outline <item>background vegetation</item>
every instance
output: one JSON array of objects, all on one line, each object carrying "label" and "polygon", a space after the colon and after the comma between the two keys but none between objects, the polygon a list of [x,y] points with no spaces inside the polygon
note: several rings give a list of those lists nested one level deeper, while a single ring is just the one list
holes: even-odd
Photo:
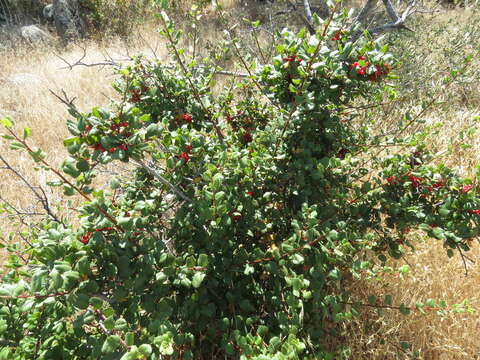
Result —
[{"label": "background vegetation", "polygon": [[[367,297],[371,294],[391,294],[405,302],[413,303],[431,298],[444,300],[449,304],[465,303],[442,317],[430,311],[425,314],[417,312],[405,318],[396,311],[387,310],[382,313],[364,310],[349,337],[352,359],[411,358],[415,350],[423,359],[473,359],[479,352],[476,337],[480,324],[474,311],[479,306],[476,286],[479,282],[477,264],[468,263],[469,277],[463,277],[463,263],[457,256],[447,260],[443,250],[432,246],[431,241],[413,232],[407,236],[416,240],[417,250],[398,262],[391,262],[392,269],[401,269],[369,278],[353,279],[349,285],[352,290]],[[411,26],[417,31],[389,34],[387,40],[393,44],[392,49],[401,60],[400,64],[395,70],[398,79],[392,81],[402,100],[372,108],[366,116],[381,119],[386,129],[401,120],[405,109],[413,109],[421,102],[437,101],[422,117],[414,130],[432,128],[434,135],[430,141],[441,153],[439,160],[456,168],[460,175],[471,176],[478,161],[478,144],[475,134],[478,118],[479,93],[475,85],[478,80],[478,56],[472,61],[467,70],[453,86],[444,87],[444,78],[460,66],[466,56],[477,56],[479,27],[475,19],[479,17],[476,7],[463,7],[416,15]],[[58,70],[66,64],[58,58],[38,49],[18,49],[2,56],[1,77],[5,85],[13,75],[24,72],[34,73],[41,78],[40,82],[10,86],[10,91],[1,93],[0,107],[4,114],[12,114],[22,124],[36,129],[33,141],[49,152],[51,163],[62,160],[60,140],[66,135],[63,125],[66,114],[64,106],[47,93],[49,88],[58,91],[63,89],[76,100],[77,108],[88,110],[95,105],[108,104],[108,98],[118,96],[111,90],[112,72],[109,68],[81,67]],[[142,38],[135,36],[129,38],[128,53],[155,53],[158,58],[165,58],[165,49],[157,37],[155,23],[148,22],[139,27],[133,24]],[[29,190],[18,191],[21,183],[7,171],[3,172],[1,195],[18,209],[32,209]],[[125,42],[107,43],[86,41],[83,45],[89,52],[85,61],[96,62],[108,57],[126,57]],[[33,172],[29,163],[14,155],[8,161],[24,174],[30,183],[44,186],[49,179],[41,172]],[[61,52],[61,56],[72,63],[82,56],[84,50],[73,46]],[[202,29],[202,37],[207,45],[218,39],[217,28],[206,25]],[[5,243],[24,241],[16,235],[10,238],[6,230],[10,226],[5,222]],[[479,251],[475,242],[470,257],[475,258]],[[52,192],[49,196],[54,204],[59,195]],[[407,349],[400,348],[403,341],[410,344]],[[5,206],[4,219],[12,210]],[[227,4],[236,15],[235,4]],[[24,219],[27,224],[31,224],[31,216]],[[217,20],[211,19],[209,24],[215,24]]]}]

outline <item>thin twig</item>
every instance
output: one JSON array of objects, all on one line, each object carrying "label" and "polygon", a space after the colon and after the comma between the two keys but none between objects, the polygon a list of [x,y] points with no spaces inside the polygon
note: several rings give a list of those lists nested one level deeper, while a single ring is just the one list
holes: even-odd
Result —
[{"label": "thin twig", "polygon": [[[42,194],[39,193],[35,187],[31,185],[25,177],[18,171],[12,167],[4,157],[0,155],[0,160],[5,166],[5,168],[9,170],[15,174],[32,192],[42,205],[47,214],[55,221],[60,223],[61,222],[57,216],[53,212],[50,207],[48,199],[45,193],[41,187],[40,187]],[[19,211],[10,205],[18,214]]]},{"label": "thin twig", "polygon": [[158,180],[169,187],[172,191],[184,200],[192,203],[192,199],[191,199],[175,186],[172,184],[162,176],[154,169],[146,164],[140,160],[135,160],[135,162],[141,166],[144,169]]}]

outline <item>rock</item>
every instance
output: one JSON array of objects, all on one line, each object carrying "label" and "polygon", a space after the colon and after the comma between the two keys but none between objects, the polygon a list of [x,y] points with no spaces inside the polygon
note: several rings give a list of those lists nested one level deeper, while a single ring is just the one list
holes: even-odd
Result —
[{"label": "rock", "polygon": [[37,75],[30,73],[18,73],[10,76],[7,80],[11,83],[17,86],[21,86],[40,85],[42,81],[42,79]]},{"label": "rock", "polygon": [[53,4],[47,4],[43,9],[42,13],[44,18],[49,21],[53,21],[54,19],[54,9]]},{"label": "rock", "polygon": [[44,31],[35,25],[30,25],[28,26],[22,26],[20,29],[20,33],[22,38],[27,41],[31,43],[34,43],[47,40],[50,36]]},{"label": "rock", "polygon": [[79,7],[78,0],[54,0],[53,5],[53,11],[54,23],[58,34],[64,42],[68,41],[75,38],[83,37],[86,32],[85,24],[81,18]]}]

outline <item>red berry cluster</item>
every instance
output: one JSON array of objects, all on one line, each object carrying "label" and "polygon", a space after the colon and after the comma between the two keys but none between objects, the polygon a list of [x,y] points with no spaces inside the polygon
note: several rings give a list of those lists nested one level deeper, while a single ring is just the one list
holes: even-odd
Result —
[{"label": "red berry cluster", "polygon": [[[427,191],[419,196],[426,197],[426,194],[431,193],[446,186],[445,180],[440,180],[428,186],[425,186],[422,184],[423,178],[418,177],[408,172],[406,175],[396,178],[393,176],[387,176],[386,180],[388,184],[395,185],[400,183],[404,180],[410,181],[412,188],[419,189],[424,189]],[[462,187],[458,192],[465,194],[474,189],[474,185],[468,184]],[[471,214],[480,215],[480,209],[471,209],[466,211]],[[437,227],[436,226],[431,227]]]},{"label": "red berry cluster", "polygon": [[252,133],[254,130],[254,124],[250,116],[239,111],[235,116],[229,115],[226,116],[227,121],[232,127],[235,132],[241,131],[240,137],[240,141],[245,144],[249,143],[253,140]]},{"label": "red berry cluster", "polygon": [[146,94],[149,90],[149,87],[143,84],[140,90],[134,89],[132,89],[130,99],[129,97],[128,102],[133,103],[137,103],[141,101],[141,97]]},{"label": "red berry cluster", "polygon": [[190,157],[192,149],[192,146],[190,145],[186,145],[185,147],[185,151],[181,153],[178,157],[181,159],[183,159],[187,164],[190,160]]},{"label": "red berry cluster", "polygon": [[[388,176],[386,179],[389,184],[394,184],[392,185],[398,184],[403,182],[401,181],[409,181],[411,184],[412,188],[418,189],[422,187],[422,183],[423,179],[424,178],[418,177],[410,173],[406,173],[408,174],[396,178],[393,176]],[[445,186],[445,184],[444,180],[440,180],[435,183],[425,188],[429,191],[427,192],[431,192],[435,189],[439,189]]]},{"label": "red berry cluster", "polygon": [[[110,130],[112,130],[115,135],[121,136],[124,138],[128,138],[132,136],[132,133],[128,131],[129,124],[127,121],[123,121],[118,124],[114,122],[110,125]],[[127,144],[121,144],[117,147],[112,147],[108,149],[98,142],[97,144],[89,145],[95,150],[101,152],[108,152],[112,153],[119,150],[127,151],[129,148]],[[92,130],[92,125],[89,124],[85,126],[85,131],[79,136],[81,137],[88,136],[90,131]]]},{"label": "red berry cluster", "polygon": [[193,116],[191,114],[187,113],[180,113],[176,115],[174,120],[175,120],[176,125],[180,125],[183,123],[187,123],[191,124],[193,120]]},{"label": "red berry cluster", "polygon": [[108,231],[112,231],[115,229],[112,227],[105,227],[103,228],[98,228],[93,231],[90,231],[83,235],[80,240],[83,244],[88,244],[93,234],[93,232],[101,232]]},{"label": "red berry cluster", "polygon": [[331,39],[333,41],[337,41],[341,40],[341,38],[344,33],[344,31],[340,30],[339,29]]},{"label": "red berry cluster", "polygon": [[284,62],[291,63],[295,62],[299,63],[303,60],[301,58],[295,55],[290,55],[292,56],[285,57],[282,59]]},{"label": "red berry cluster", "polygon": [[378,64],[372,64],[366,60],[366,56],[359,56],[358,59],[359,61],[352,63],[349,67],[350,71],[355,71],[357,75],[365,78],[371,81],[376,81],[385,76],[390,72],[390,67],[388,63]]}]

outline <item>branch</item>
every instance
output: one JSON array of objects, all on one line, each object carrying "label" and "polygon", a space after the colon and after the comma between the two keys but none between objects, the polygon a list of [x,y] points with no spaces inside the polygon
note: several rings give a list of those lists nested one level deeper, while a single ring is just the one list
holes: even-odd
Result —
[{"label": "branch", "polygon": [[191,199],[175,186],[172,184],[162,176],[154,169],[150,167],[146,164],[144,163],[140,160],[135,160],[135,162],[141,166],[144,169],[158,180],[168,187],[176,194],[184,200],[192,203],[192,199]]},{"label": "branch", "polygon": [[79,114],[79,112],[76,107],[74,103],[74,102],[76,99],[76,97],[69,99],[67,94],[66,94],[65,90],[61,89],[63,97],[55,93],[53,90],[49,89],[49,92],[54,96],[62,103],[68,107],[69,109],[70,110],[74,112],[74,114]]},{"label": "branch", "polygon": [[306,17],[310,24],[311,22],[312,24],[312,14],[310,5],[309,0],[303,0],[304,10],[305,8],[305,13]]},{"label": "branch", "polygon": [[[315,30],[313,26],[311,21],[312,17],[311,10],[309,4],[307,0],[304,0],[304,6],[307,5],[309,13],[308,13],[307,12],[307,7],[305,7],[305,10],[307,14],[307,17],[306,17],[302,14],[299,15],[301,19],[305,24],[309,31],[311,35],[315,34]],[[290,0],[288,0],[289,5],[291,5],[292,6],[295,11],[296,9],[296,5]],[[309,14],[310,18],[310,20],[309,21],[308,15]]]},{"label": "branch", "polygon": [[[71,70],[75,67],[80,66],[88,67],[103,66],[111,66],[119,68],[121,67],[121,63],[114,61],[110,56],[110,59],[106,59],[105,58],[103,62],[93,63],[86,63],[83,61],[86,57],[87,53],[85,47],[79,46],[82,49],[83,53],[81,57],[74,63],[73,64],[68,61],[59,55],[55,54],[58,58],[64,62],[67,66],[59,68],[62,69],[67,69]],[[133,59],[129,58],[128,58],[126,59],[119,60],[122,61],[129,61]]]},{"label": "branch", "polygon": [[[414,0],[410,1],[406,9],[401,16],[398,15],[390,0],[382,0],[385,6],[386,10],[388,14],[393,21],[389,23],[373,28],[365,30],[371,36],[373,36],[384,32],[396,30],[407,30],[413,32],[413,30],[409,28],[405,25],[405,22],[410,15],[413,14],[416,1]],[[364,22],[367,16],[371,11],[377,2],[379,0],[368,0],[355,20],[352,27],[359,23]],[[352,35],[351,41],[355,41],[362,35],[362,31],[359,30]]]},{"label": "branch", "polygon": [[394,22],[397,22],[399,19],[399,17],[397,13],[390,0],[382,0],[385,6],[387,13]]},{"label": "branch", "polygon": [[[61,223],[57,216],[53,213],[50,207],[48,199],[43,189],[40,187],[42,194],[39,193],[35,187],[30,184],[20,172],[11,167],[9,163],[5,159],[4,157],[0,155],[0,160],[5,166],[5,168],[9,170],[15,174],[31,191],[42,205],[47,214],[55,221]],[[12,206],[10,205],[19,215],[21,213]]]},{"label": "branch", "polygon": [[363,23],[368,15],[376,5],[378,0],[367,0],[367,1],[357,17],[354,21],[353,24],[354,25],[358,23]]}]

